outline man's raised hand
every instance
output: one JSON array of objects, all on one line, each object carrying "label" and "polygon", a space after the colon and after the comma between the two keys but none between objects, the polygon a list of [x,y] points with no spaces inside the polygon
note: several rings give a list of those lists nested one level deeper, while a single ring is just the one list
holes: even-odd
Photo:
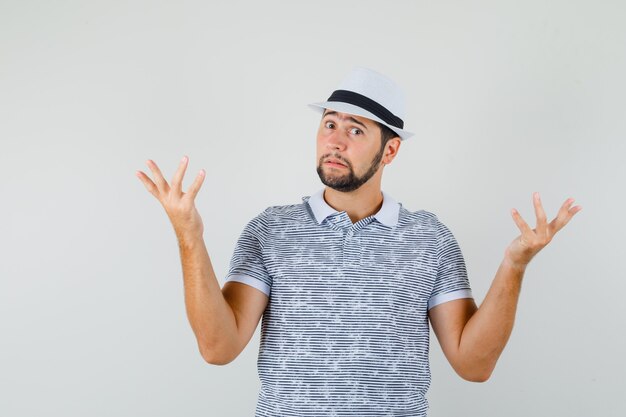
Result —
[{"label": "man's raised hand", "polygon": [[191,237],[202,237],[203,230],[203,226],[201,218],[195,206],[194,200],[202,185],[205,175],[205,170],[200,170],[194,181],[186,193],[182,191],[182,185],[183,179],[188,163],[188,159],[185,155],[181,161],[177,170],[172,179],[170,186],[164,178],[159,168],[154,161],[150,160],[146,162],[154,177],[154,182],[143,171],[137,171],[136,174],[150,193],[157,198],[164,208],[174,228],[176,234],[179,239]]},{"label": "man's raised hand", "polygon": [[533,193],[533,201],[536,217],[536,225],[535,229],[531,229],[521,216],[517,210],[512,209],[511,213],[514,221],[522,233],[508,247],[505,254],[505,258],[511,266],[523,269],[539,251],[545,247],[552,239],[557,232],[565,226],[582,207],[578,206],[571,207],[575,199],[570,198],[565,201],[561,207],[556,217],[548,224],[546,215],[541,203],[539,193]]}]

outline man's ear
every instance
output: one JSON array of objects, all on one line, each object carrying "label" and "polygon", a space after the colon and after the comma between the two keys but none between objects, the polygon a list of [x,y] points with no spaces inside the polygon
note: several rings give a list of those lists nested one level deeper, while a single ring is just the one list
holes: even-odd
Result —
[{"label": "man's ear", "polygon": [[396,136],[388,141],[385,146],[382,162],[386,165],[390,164],[397,155],[401,144],[401,138]]}]

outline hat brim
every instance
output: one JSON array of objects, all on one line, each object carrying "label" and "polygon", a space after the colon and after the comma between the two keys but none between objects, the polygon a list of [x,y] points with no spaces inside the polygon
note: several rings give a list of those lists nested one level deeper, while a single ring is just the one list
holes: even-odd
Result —
[{"label": "hat brim", "polygon": [[403,140],[407,139],[415,134],[388,124],[373,114],[353,104],[341,102],[320,102],[318,103],[311,103],[307,105],[312,109],[323,113],[325,109],[333,110],[338,112],[350,114],[367,118],[382,124],[394,131]]}]

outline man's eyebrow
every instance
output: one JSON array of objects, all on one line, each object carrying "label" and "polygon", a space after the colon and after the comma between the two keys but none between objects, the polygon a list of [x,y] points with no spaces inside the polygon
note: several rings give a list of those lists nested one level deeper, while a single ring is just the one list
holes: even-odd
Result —
[{"label": "man's eyebrow", "polygon": [[[368,130],[367,126],[364,125],[364,124],[353,117],[349,116],[346,117],[346,118],[354,123],[359,125],[363,127],[366,130]],[[335,111],[325,111],[325,114],[324,112],[323,117],[330,115],[335,115],[338,113]]]}]

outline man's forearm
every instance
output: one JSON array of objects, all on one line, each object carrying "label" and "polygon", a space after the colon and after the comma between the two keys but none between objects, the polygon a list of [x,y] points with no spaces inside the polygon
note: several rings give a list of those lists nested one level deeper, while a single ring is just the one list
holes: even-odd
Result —
[{"label": "man's forearm", "polygon": [[212,266],[203,238],[198,236],[183,238],[179,236],[179,245],[183,274],[186,310],[189,321],[197,339],[200,351],[205,360],[212,363],[221,361],[220,352],[228,351],[236,339],[237,331],[236,320],[232,310],[223,295]]},{"label": "man's forearm", "polygon": [[459,352],[463,362],[470,370],[470,374],[478,375],[477,379],[484,380],[488,378],[495,367],[496,363],[506,344],[512,331],[525,268],[514,266],[505,259],[500,265],[490,288],[483,302],[464,327],[459,346]]}]

